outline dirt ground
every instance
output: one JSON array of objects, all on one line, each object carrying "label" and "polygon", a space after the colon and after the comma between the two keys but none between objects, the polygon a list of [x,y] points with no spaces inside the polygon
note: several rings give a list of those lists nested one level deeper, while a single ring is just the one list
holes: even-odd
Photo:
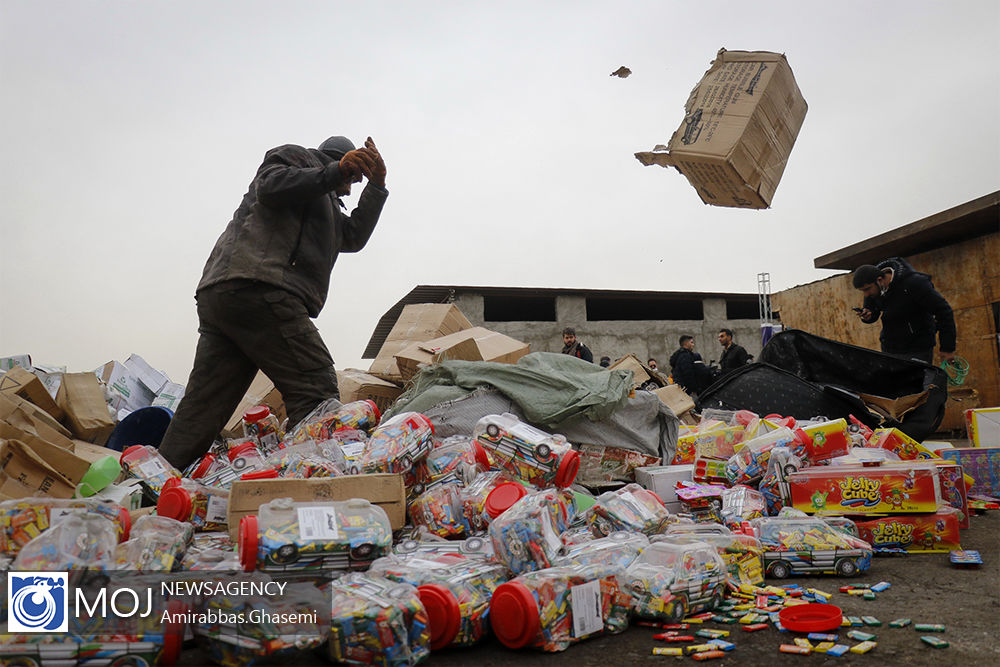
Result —
[{"label": "dirt ground", "polygon": [[[883,627],[862,630],[876,633],[878,646],[868,654],[837,657],[816,654],[805,656],[778,653],[780,643],[790,643],[796,633],[781,633],[771,628],[752,633],[741,632],[737,626],[709,623],[703,627],[729,629],[736,648],[725,657],[709,662],[714,665],[777,665],[796,664],[829,665],[848,663],[876,665],[960,665],[964,667],[1000,665],[1000,643],[997,639],[1000,624],[1000,511],[973,517],[971,527],[962,533],[963,548],[979,550],[985,563],[978,569],[957,569],[950,564],[947,553],[876,557],[866,576],[846,580],[838,577],[796,578],[791,582],[833,593],[831,602],[841,607],[845,615],[873,615],[883,622]],[[424,664],[433,667],[476,665],[522,665],[592,667],[694,662],[689,658],[652,655],[652,647],[667,645],[652,639],[656,630],[633,626],[622,634],[588,639],[561,653],[550,654],[532,650],[511,651],[492,639],[472,648],[437,651]],[[946,633],[933,633],[951,644],[948,648],[934,649],[921,642],[914,628],[889,628],[888,621],[907,616],[915,623],[945,623]],[[840,585],[853,582],[889,582],[892,586],[872,601],[836,592]],[[206,665],[205,656],[195,648],[185,651],[180,665]],[[330,664],[318,656],[306,655],[288,664],[319,665]],[[842,643],[850,645],[857,643],[846,638],[844,629],[838,634]]]}]

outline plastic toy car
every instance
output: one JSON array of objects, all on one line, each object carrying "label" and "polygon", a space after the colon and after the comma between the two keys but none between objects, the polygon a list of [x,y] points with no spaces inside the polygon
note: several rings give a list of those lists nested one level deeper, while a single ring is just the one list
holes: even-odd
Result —
[{"label": "plastic toy car", "polygon": [[626,589],[632,594],[634,613],[639,617],[676,621],[684,618],[689,614],[715,608],[723,601],[727,586],[727,570],[715,547],[705,542],[693,541],[686,544],[676,544],[665,542],[655,542],[643,550],[638,559],[628,567],[625,577]]},{"label": "plastic toy car", "polygon": [[476,536],[460,541],[449,540],[437,541],[420,541],[413,539],[406,539],[398,543],[392,551],[396,554],[405,555],[418,553],[432,555],[457,554],[490,559],[493,554],[493,548],[490,540]]},{"label": "plastic toy car", "polygon": [[240,560],[246,572],[257,568],[265,572],[324,571],[342,571],[367,568],[372,560],[388,553],[392,543],[391,525],[384,510],[362,498],[339,502],[310,502],[296,503],[287,498],[281,498],[262,505],[257,516],[249,515],[241,519],[239,539]]},{"label": "plastic toy car", "polygon": [[863,573],[870,567],[873,551],[869,543],[833,527],[822,518],[804,517],[765,517],[749,522],[755,535],[761,542],[764,552],[765,571],[767,576],[783,579],[795,574],[836,574],[847,577]]},{"label": "plastic toy car", "polygon": [[540,487],[556,486],[565,487],[573,483],[579,468],[579,455],[562,435],[551,435],[522,422],[511,414],[505,413],[501,415],[488,415],[479,420],[474,431],[475,440],[492,453],[494,464],[527,481]]}]

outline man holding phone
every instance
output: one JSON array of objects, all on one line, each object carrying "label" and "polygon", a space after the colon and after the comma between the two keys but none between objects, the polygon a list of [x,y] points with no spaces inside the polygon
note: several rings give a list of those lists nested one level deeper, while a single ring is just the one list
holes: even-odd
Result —
[{"label": "man holding phone", "polygon": [[853,308],[861,321],[868,325],[882,319],[881,348],[883,352],[902,358],[913,358],[932,364],[936,335],[940,341],[941,359],[950,360],[955,356],[956,342],[956,328],[952,309],[946,300],[934,287],[930,276],[916,271],[903,259],[895,257],[884,260],[877,265],[862,265],[855,270],[852,277],[853,286],[863,293],[864,299],[863,308]]}]

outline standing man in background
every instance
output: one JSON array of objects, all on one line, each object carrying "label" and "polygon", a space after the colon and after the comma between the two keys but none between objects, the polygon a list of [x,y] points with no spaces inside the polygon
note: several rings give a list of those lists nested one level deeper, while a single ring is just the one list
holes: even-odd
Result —
[{"label": "standing man in background", "polygon": [[694,352],[695,340],[692,335],[682,335],[679,339],[680,348],[672,354],[669,361],[671,368],[671,374],[675,382],[683,388],[686,392],[694,397],[711,384],[713,380],[712,372],[704,363],[700,354]]},{"label": "standing man in background", "polygon": [[563,331],[563,338],[564,346],[560,353],[571,355],[589,362],[593,363],[593,355],[589,348],[577,339],[575,329],[567,326]]},{"label": "standing man in background", "polygon": [[738,369],[750,362],[750,356],[743,347],[733,342],[733,331],[723,327],[718,334],[718,339],[723,349],[723,352],[720,358],[721,373],[724,375],[730,372]]},{"label": "standing man in background", "polygon": [[932,363],[936,334],[940,341],[941,358],[949,361],[955,356],[957,332],[952,309],[947,301],[934,287],[930,275],[916,271],[903,259],[894,256],[875,265],[863,265],[854,270],[851,283],[864,295],[863,307],[854,309],[861,321],[868,325],[882,319],[880,339],[882,352],[899,357]]},{"label": "standing man in background", "polygon": [[[327,300],[331,272],[339,252],[357,252],[364,247],[375,227],[388,194],[385,188],[386,165],[370,136],[360,150],[347,137],[337,136],[325,140],[316,150],[287,144],[268,151],[239,207],[210,254],[196,292],[200,336],[186,392],[160,444],[160,454],[181,471],[208,450],[239,403],[259,369],[271,379],[285,401],[290,425],[298,423],[323,400],[340,397],[332,358],[313,322]],[[347,215],[342,200],[363,177],[368,180],[355,209]]]}]

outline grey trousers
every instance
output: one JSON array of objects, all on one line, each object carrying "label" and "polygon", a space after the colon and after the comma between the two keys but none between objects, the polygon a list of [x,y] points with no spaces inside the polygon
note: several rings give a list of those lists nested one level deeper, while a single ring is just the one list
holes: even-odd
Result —
[{"label": "grey trousers", "polygon": [[298,423],[323,400],[340,397],[332,357],[299,297],[277,287],[253,281],[235,280],[202,289],[197,296],[200,335],[192,369],[184,395],[159,447],[160,454],[181,471],[208,450],[238,405],[259,369],[269,377],[283,397],[290,426]]}]

